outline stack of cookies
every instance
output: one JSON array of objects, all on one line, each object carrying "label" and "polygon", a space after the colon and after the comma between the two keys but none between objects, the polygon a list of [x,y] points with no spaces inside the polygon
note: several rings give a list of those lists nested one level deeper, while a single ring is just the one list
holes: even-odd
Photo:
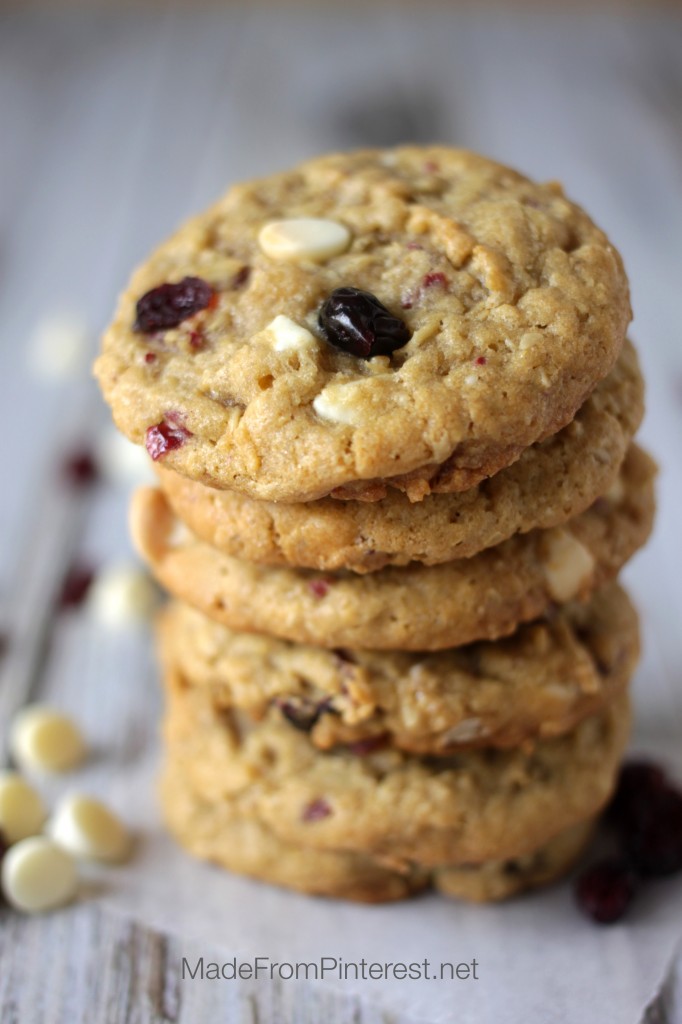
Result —
[{"label": "stack of cookies", "polygon": [[627,686],[638,657],[637,615],[615,577],[648,536],[653,518],[653,462],[631,442],[642,418],[643,387],[635,352],[625,335],[631,311],[622,261],[606,237],[556,184],[540,185],[482,157],[442,147],[405,148],[321,157],[284,174],[234,188],[215,207],[185,226],[136,272],[106,336],[96,372],[120,430],[146,447],[158,470],[158,485],[135,494],[131,516],[135,544],[155,575],[174,597],[159,621],[159,644],[166,694],[163,806],[167,824],[189,851],[236,871],[312,893],[375,901],[400,898],[429,885],[467,899],[498,899],[557,877],[575,861],[612,790],[629,731]]}]

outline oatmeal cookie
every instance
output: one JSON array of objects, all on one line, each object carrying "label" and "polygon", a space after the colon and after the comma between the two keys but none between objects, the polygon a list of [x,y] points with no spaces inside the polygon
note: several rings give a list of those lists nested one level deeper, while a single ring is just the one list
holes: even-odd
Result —
[{"label": "oatmeal cookie", "polygon": [[616,362],[631,315],[627,282],[620,257],[603,232],[553,183],[541,185],[481,156],[447,147],[405,147],[324,156],[268,178],[236,186],[212,208],[185,225],[135,272],[105,336],[95,372],[120,430],[167,466],[197,481],[267,500],[308,501],[333,493],[376,500],[394,486],[418,501],[431,491],[463,491],[517,459],[526,447],[562,429]]}]

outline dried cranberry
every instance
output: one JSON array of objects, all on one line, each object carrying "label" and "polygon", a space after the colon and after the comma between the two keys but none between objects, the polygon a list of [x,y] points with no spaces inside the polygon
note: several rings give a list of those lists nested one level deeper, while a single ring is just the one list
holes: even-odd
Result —
[{"label": "dried cranberry", "polygon": [[328,802],[323,798],[316,798],[305,807],[302,813],[302,821],[311,822],[321,820],[332,814],[332,809]]},{"label": "dried cranberry", "polygon": [[323,598],[329,591],[332,581],[324,578],[314,578],[308,581],[308,586],[313,595],[318,598]]},{"label": "dried cranberry", "polygon": [[446,275],[441,272],[436,272],[432,273],[429,273],[425,275],[422,281],[422,288],[429,288],[438,285],[445,287],[447,286],[448,282]]},{"label": "dried cranberry", "polygon": [[624,848],[636,870],[645,877],[661,877],[682,871],[682,794],[669,787],[656,792],[646,809],[639,807],[637,819],[632,821],[622,838]]},{"label": "dried cranberry", "polygon": [[213,288],[205,281],[196,277],[186,277],[179,282],[163,284],[145,293],[137,302],[134,330],[143,333],[152,333],[174,327],[209,306],[214,296]]},{"label": "dried cranberry", "polygon": [[376,751],[385,748],[389,739],[388,734],[381,734],[357,741],[348,745],[348,751],[357,756],[366,756]]},{"label": "dried cranberry", "polygon": [[287,698],[276,698],[275,703],[285,718],[296,728],[307,733],[312,729],[319,719],[329,708],[331,702],[329,698],[319,701],[315,701],[302,697],[291,697]]},{"label": "dried cranberry", "polygon": [[189,346],[194,351],[200,351],[205,348],[206,344],[205,336],[199,331],[191,331],[189,338]]},{"label": "dried cranberry", "polygon": [[94,578],[94,572],[91,567],[77,564],[71,567],[67,572],[63,580],[61,589],[58,597],[57,604],[60,609],[64,609],[76,607],[83,603],[86,597]]},{"label": "dried cranberry", "polygon": [[333,291],[320,310],[318,323],[326,339],[337,348],[366,359],[379,355],[387,355],[404,346],[410,338],[410,332],[404,322],[393,314],[372,294],[353,287],[342,287]]},{"label": "dried cranberry", "polygon": [[630,906],[636,891],[637,879],[631,867],[621,859],[609,858],[592,865],[579,878],[576,887],[575,894],[578,905],[586,914],[596,922],[602,924],[614,923],[622,918]]},{"label": "dried cranberry", "polygon": [[147,352],[144,356],[144,362],[147,364],[153,364],[157,359],[157,355],[152,352]]},{"label": "dried cranberry", "polygon": [[251,267],[247,265],[241,267],[232,280],[231,285],[233,289],[238,289],[244,286],[248,281],[251,275]]},{"label": "dried cranberry", "polygon": [[476,365],[485,365],[486,363],[486,357],[482,356],[478,356],[475,361]]},{"label": "dried cranberry", "polygon": [[83,488],[93,484],[98,480],[99,470],[95,458],[89,450],[85,449],[73,453],[66,458],[62,467],[62,474],[66,482],[76,488]]},{"label": "dried cranberry", "polygon": [[149,427],[146,432],[145,444],[147,451],[153,460],[156,461],[169,452],[181,447],[193,434],[179,422],[175,414],[168,413],[165,419],[158,424]]},{"label": "dried cranberry", "polygon": [[665,774],[659,766],[647,761],[634,761],[622,766],[615,793],[607,810],[607,818],[621,830],[628,830],[637,826],[638,822],[647,818],[653,801],[659,793],[667,788],[667,782]]}]

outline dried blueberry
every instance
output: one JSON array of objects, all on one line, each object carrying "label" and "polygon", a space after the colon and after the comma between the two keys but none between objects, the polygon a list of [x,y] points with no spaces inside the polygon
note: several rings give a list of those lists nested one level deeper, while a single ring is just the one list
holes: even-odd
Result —
[{"label": "dried blueberry", "polygon": [[388,355],[408,342],[411,334],[405,323],[391,312],[372,294],[353,287],[343,287],[334,290],[321,308],[318,319],[319,326],[329,343],[342,350],[366,359],[379,355]]},{"label": "dried blueberry", "polygon": [[584,913],[597,923],[604,924],[614,923],[622,918],[630,906],[636,892],[637,880],[632,868],[620,858],[609,858],[594,864],[581,875],[577,882],[575,893],[577,903]]},{"label": "dried blueberry", "polygon": [[186,277],[179,282],[162,284],[144,294],[137,302],[134,330],[143,333],[151,333],[175,327],[183,321],[209,306],[214,296],[213,288],[205,281],[196,277]]}]

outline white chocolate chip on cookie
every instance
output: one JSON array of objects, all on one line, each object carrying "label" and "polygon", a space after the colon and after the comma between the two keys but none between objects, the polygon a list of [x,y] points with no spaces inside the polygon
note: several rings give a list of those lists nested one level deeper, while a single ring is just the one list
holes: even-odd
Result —
[{"label": "white chocolate chip on cookie", "polygon": [[17,715],[12,724],[10,736],[10,746],[13,756],[19,765],[29,771],[48,772],[60,772],[72,769],[84,759],[86,751],[86,745],[79,728],[72,719],[43,705],[32,705],[25,708]]},{"label": "white chocolate chip on cookie", "polygon": [[349,246],[351,239],[350,230],[337,221],[311,217],[302,217],[268,222],[260,231],[258,241],[261,249],[270,259],[287,261],[306,260],[322,262],[345,251]]},{"label": "white chocolate chip on cookie", "polygon": [[36,836],[23,840],[10,848],[2,861],[2,888],[7,901],[16,909],[29,913],[43,912],[63,906],[72,901],[76,894],[78,881],[76,865],[71,855],[50,839],[42,836]]},{"label": "white chocolate chip on cookie", "polygon": [[0,774],[0,832],[8,844],[13,844],[40,832],[46,816],[46,812],[42,799],[36,790],[17,773],[4,772]]},{"label": "white chocolate chip on cookie", "polygon": [[59,845],[75,856],[109,862],[120,862],[126,858],[130,850],[130,836],[120,819],[101,802],[90,797],[79,795],[70,795],[61,800],[48,826],[49,834]]},{"label": "white chocolate chip on cookie", "polygon": [[583,588],[589,583],[594,573],[595,561],[590,551],[568,531],[558,528],[547,532],[545,540],[545,561],[544,568],[549,591],[553,599],[559,602],[565,602],[578,596]]},{"label": "white chocolate chip on cookie", "polygon": [[277,315],[266,329],[273,335],[273,347],[275,351],[302,351],[317,346],[317,340],[311,332],[285,315]]},{"label": "white chocolate chip on cookie", "polygon": [[362,410],[362,404],[358,402],[358,389],[366,382],[359,381],[348,383],[332,383],[323,389],[313,402],[313,409],[322,419],[338,423],[350,425],[360,425]]}]

